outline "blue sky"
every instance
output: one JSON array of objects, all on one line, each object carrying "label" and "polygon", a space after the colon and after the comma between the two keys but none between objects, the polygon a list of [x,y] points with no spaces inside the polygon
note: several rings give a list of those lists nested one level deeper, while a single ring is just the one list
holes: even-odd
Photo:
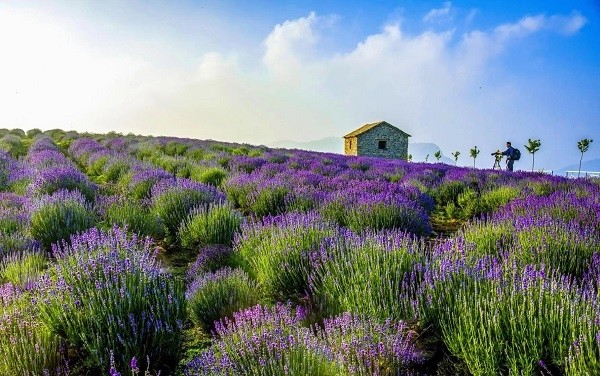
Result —
[{"label": "blue sky", "polygon": [[[0,59],[0,127],[54,128],[177,136],[265,144],[284,139],[304,141],[342,135],[367,122],[386,120],[413,135],[412,142],[436,142],[448,156],[455,149],[462,153],[459,163],[468,164],[468,149],[476,145],[485,152],[502,147],[507,139],[520,147],[530,138],[540,138],[543,146],[535,159],[539,168],[553,169],[578,160],[577,140],[585,137],[595,139],[585,159],[600,157],[600,1],[367,1],[250,1],[208,0],[202,1],[7,1],[0,2],[0,45],[6,58]],[[525,155],[521,163],[524,169],[530,158]]]}]

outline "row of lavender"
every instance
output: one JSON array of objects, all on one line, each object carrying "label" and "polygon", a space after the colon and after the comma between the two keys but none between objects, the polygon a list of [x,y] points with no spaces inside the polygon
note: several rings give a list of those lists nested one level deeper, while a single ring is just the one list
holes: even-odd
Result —
[{"label": "row of lavender", "polygon": [[[60,248],[55,246],[50,270],[34,285],[20,281],[6,287],[5,311],[15,309],[14,318],[35,308],[22,302],[34,299],[45,307],[32,323],[44,326],[49,344],[40,352],[39,340],[9,334],[2,351],[29,354],[29,360],[3,364],[9,367],[26,363],[26,370],[54,369],[65,361],[48,355],[61,341],[78,349],[93,366],[107,369],[112,349],[115,367],[122,368],[134,357],[133,370],[140,368],[147,354],[153,364],[164,369],[179,348],[181,329],[186,314],[196,326],[215,333],[212,346],[184,367],[187,374],[385,374],[428,372],[435,346],[422,341],[421,327],[439,333],[445,346],[475,374],[554,372],[557,368],[568,374],[596,373],[598,369],[597,251],[600,228],[598,186],[587,182],[570,182],[538,175],[515,175],[459,169],[441,165],[422,165],[301,152],[253,151],[253,157],[238,149],[214,148],[214,144],[183,140],[103,137],[102,143],[86,138],[75,138],[68,151],[98,185],[79,172],[70,160],[53,153],[52,161],[32,169],[28,178],[8,178],[7,190],[17,191],[27,213],[18,232],[34,241],[76,223],[107,228],[118,223],[159,240],[165,236],[175,251],[183,247],[199,251],[198,261],[190,268],[186,299],[181,285],[160,269],[148,245],[135,241],[116,228],[106,233],[93,229]],[[430,214],[466,218],[491,213],[487,220],[474,221],[453,239],[433,247],[413,235],[428,235]],[[192,175],[180,168],[168,172],[150,165],[163,166],[165,160],[185,165],[197,161],[198,171],[216,170],[229,176],[221,185],[230,203],[216,189],[183,178],[203,179],[202,174]],[[70,200],[88,217],[56,215],[50,223],[72,218],[35,235],[32,214],[45,207],[62,207]],[[37,149],[58,151],[51,141],[36,140],[24,166],[33,160]],[[35,352],[20,352],[12,341],[21,337]],[[4,258],[3,279],[9,271],[24,263]],[[5,171],[11,171],[20,162],[7,158]],[[188,145],[183,152],[168,152],[179,144]],[[40,176],[63,176],[47,183]],[[268,308],[273,301],[294,303]],[[229,244],[237,233],[233,248],[210,244]],[[5,330],[24,330],[13,322]],[[48,167],[53,173],[41,174]]]},{"label": "row of lavender", "polygon": [[[171,213],[169,206],[180,204],[172,196],[183,195],[189,208],[218,201],[218,194],[214,188],[183,180],[176,180],[163,170],[161,184],[154,185],[151,196],[142,207],[124,197],[107,196],[103,185],[94,184],[48,137],[40,136],[34,140],[25,159],[18,161],[6,154],[2,154],[3,191],[0,203],[0,233],[1,274],[3,282],[2,306],[0,374],[67,374],[73,361],[65,356],[76,351],[75,361],[82,367],[108,370],[111,359],[123,367],[135,356],[150,359],[162,365],[175,363],[185,316],[183,286],[159,265],[149,239],[143,242],[112,225],[145,225],[145,218],[163,224]],[[147,168],[114,154],[115,164],[129,162],[139,170]],[[101,232],[97,228],[109,228]],[[122,205],[129,204],[129,210]]]},{"label": "row of lavender", "polygon": [[[291,235],[281,231],[286,220],[264,233],[265,220],[245,227],[237,242],[230,262],[244,269],[270,299],[309,302],[316,315],[326,316],[348,311],[382,319],[420,319],[421,323],[432,323],[442,335],[446,346],[467,365],[470,373],[478,374],[554,372],[558,369],[571,374],[596,373],[598,369],[600,331],[597,306],[597,253],[600,234],[600,195],[597,183],[583,181],[568,183],[563,179],[539,175],[456,169],[445,166],[411,165],[388,161],[344,158],[300,152],[288,154],[270,152],[258,158],[232,157],[227,164],[231,176],[223,187],[231,202],[247,214],[259,215],[318,210],[308,218],[318,217],[316,229],[307,218]],[[371,217],[377,204],[386,203],[384,194],[369,203],[371,195],[390,192],[397,198],[399,188],[420,190],[410,198],[428,212],[428,194],[434,199],[443,215],[469,218],[488,214],[488,220],[476,220],[451,241],[435,248],[432,256],[408,262],[404,259],[390,261],[387,267],[381,267],[381,248],[371,260],[355,241],[337,253],[339,258],[324,273],[316,259],[335,260],[328,250],[333,239],[350,239],[355,235],[364,241],[364,231],[395,228],[421,233],[410,226],[387,225],[384,214],[364,227],[348,220],[348,212],[357,207],[358,216]],[[204,311],[204,325],[210,325],[213,319],[232,313],[225,310],[210,316],[205,307],[197,313],[199,322]],[[220,274],[203,276],[197,285],[215,287],[207,281],[229,279]],[[429,250],[420,245],[412,254],[425,255]],[[333,210],[329,209],[338,197],[347,200]],[[248,286],[247,278],[239,278],[234,284]],[[354,232],[338,233],[340,225]],[[239,301],[250,300],[241,291]],[[471,338],[467,333],[480,333]]]},{"label": "row of lavender", "polygon": [[[519,205],[497,217],[475,223],[455,240],[460,246],[448,254],[460,254],[458,271],[467,272],[466,267],[493,260],[492,265],[504,265],[486,273],[516,280],[508,271],[514,270],[524,278],[526,270],[543,269],[542,276],[552,275],[544,284],[552,284],[552,278],[567,278],[566,289],[574,296],[596,297],[593,268],[588,269],[598,247],[598,190],[596,185],[582,182],[570,185],[562,179],[540,175],[481,172],[438,165],[434,167],[365,159],[351,159],[297,152],[293,154],[267,153],[258,158],[231,157],[227,164],[231,177],[223,187],[230,201],[246,214],[263,215],[316,209],[323,222],[335,227],[340,225],[360,233],[372,229],[399,228],[419,233],[414,227],[386,221],[386,215],[372,209],[379,204],[387,204],[384,194],[369,202],[372,195],[393,191],[392,197],[399,197],[398,187],[420,190],[411,197],[424,209],[428,208],[428,192],[444,215],[466,217],[492,213],[514,198]],[[533,318],[554,317],[566,331],[560,331],[559,351],[527,353],[518,348],[508,356],[505,344],[491,352],[490,360],[481,359],[481,352],[490,352],[489,346],[482,346],[493,338],[486,332],[470,346],[449,337],[445,344],[468,365],[472,373],[486,374],[519,370],[525,373],[568,368],[575,373],[594,370],[598,356],[596,339],[597,327],[584,325],[595,320],[594,298],[576,302],[552,301],[552,305],[561,315],[533,310]],[[272,300],[316,301],[323,281],[313,285],[306,281],[319,280],[307,271],[318,270],[307,255],[324,246],[311,229],[305,232],[290,238],[280,234],[263,247],[257,245],[257,240],[250,241],[248,250],[238,241],[231,264],[245,268],[252,278],[245,277],[229,283],[246,286],[254,280]],[[384,312],[383,318],[418,318],[427,323],[427,311],[418,307],[423,288],[415,280],[413,267],[403,271],[403,278],[386,273],[383,282],[359,285],[370,263],[344,260],[358,266],[354,274],[344,269],[329,286],[339,289],[345,307],[330,311],[317,304],[318,314],[334,314],[346,310],[374,315]],[[348,299],[354,285],[359,292],[376,285],[383,293],[374,300],[361,295]],[[577,316],[583,321],[569,326],[564,323],[574,306],[591,308],[586,315]],[[397,299],[406,292],[389,291],[390,280],[404,280],[412,299]],[[376,217],[374,221],[353,222],[347,213],[358,207],[356,217]],[[490,321],[479,326],[505,328],[516,323]],[[518,305],[507,315],[507,319],[532,310]],[[547,330],[536,336],[539,343],[555,342]],[[218,277],[205,275],[198,284],[214,286],[206,280],[226,279],[221,272]],[[429,266],[454,261],[446,256],[427,261]],[[205,317],[206,326],[216,317],[232,314],[226,310]],[[504,344],[516,341],[516,333],[505,333]],[[494,308],[497,315],[501,305],[515,305],[513,301],[500,300]],[[460,309],[445,317],[448,325],[460,315]],[[474,297],[475,313],[479,311],[478,304],[487,297],[482,295]],[[481,329],[464,327],[454,334],[464,339],[464,331]],[[584,357],[580,349],[582,337],[587,337]],[[539,209],[541,214],[527,213],[530,205]],[[241,292],[238,301],[254,301]],[[539,321],[532,330],[550,325]],[[349,235],[337,233],[332,237],[348,239]],[[436,322],[439,331],[446,331],[442,322]],[[349,275],[347,286],[338,282]],[[335,293],[326,290],[322,295],[330,297]],[[196,315],[209,311],[205,305]],[[364,313],[356,307],[370,306]],[[540,346],[523,341],[534,349]],[[500,287],[506,284],[505,280],[496,282]],[[451,288],[448,297],[457,296]],[[252,233],[252,226],[241,233]],[[417,254],[425,254],[426,249],[420,249]],[[588,334],[580,334],[583,326]],[[338,197],[346,202],[335,202]],[[303,223],[302,229],[311,228]]]}]

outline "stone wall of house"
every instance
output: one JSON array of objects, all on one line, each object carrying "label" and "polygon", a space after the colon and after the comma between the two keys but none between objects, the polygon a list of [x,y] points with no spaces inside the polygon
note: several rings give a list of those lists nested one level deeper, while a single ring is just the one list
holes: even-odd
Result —
[{"label": "stone wall of house", "polygon": [[[357,136],[357,142],[358,146],[357,155],[382,157],[387,158],[396,158],[406,160],[408,157],[408,136],[407,136],[390,126],[384,125],[377,126]],[[386,149],[379,149],[379,141],[386,141]]]},{"label": "stone wall of house", "polygon": [[344,142],[344,145],[345,155],[357,156],[357,139],[356,137],[352,137],[350,138],[346,138]]}]

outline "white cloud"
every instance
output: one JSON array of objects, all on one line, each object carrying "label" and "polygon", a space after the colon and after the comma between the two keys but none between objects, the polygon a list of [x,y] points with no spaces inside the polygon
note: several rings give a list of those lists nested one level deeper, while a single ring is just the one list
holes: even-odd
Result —
[{"label": "white cloud", "polygon": [[[264,37],[260,56],[249,55],[242,51],[210,51],[196,57],[194,66],[173,64],[168,49],[154,51],[157,60],[125,51],[99,55],[83,40],[73,40],[71,33],[56,30],[44,23],[11,18],[14,24],[0,23],[0,40],[15,59],[0,58],[0,100],[8,105],[0,114],[0,126],[57,127],[104,131],[112,129],[124,132],[163,134],[264,144],[283,139],[308,140],[341,135],[365,122],[386,120],[411,133],[415,142],[436,142],[445,150],[466,150],[476,144],[482,149],[496,150],[506,140],[525,131],[509,125],[518,124],[525,109],[520,83],[498,74],[494,67],[515,41],[543,31],[571,35],[583,27],[587,20],[578,13],[562,16],[527,16],[513,23],[500,25],[488,31],[474,30],[458,36],[455,31],[427,31],[407,34],[400,23],[387,24],[379,31],[363,38],[347,51],[325,52],[319,49],[325,29],[335,26],[331,18],[310,14],[278,24]],[[15,99],[14,93],[6,90],[6,82],[12,88],[25,88],[37,94],[27,99]],[[448,1],[435,17],[451,13],[451,5]],[[16,43],[11,36],[22,32],[27,43]],[[538,136],[522,134],[524,139]],[[533,109],[528,116],[536,119]],[[548,125],[539,123],[539,130]]]},{"label": "white cloud", "polygon": [[549,27],[565,35],[571,35],[576,33],[587,23],[587,19],[578,12],[573,11],[570,16],[554,15],[549,18]]},{"label": "white cloud", "polygon": [[478,9],[471,9],[467,15],[465,22],[467,25],[472,23],[477,15],[478,15],[479,11]]},{"label": "white cloud", "polygon": [[[284,139],[307,140],[342,134],[364,122],[385,119],[413,134],[413,141],[434,141],[443,147],[464,150],[476,143],[482,148],[498,149],[497,141],[519,136],[520,130],[504,125],[517,123],[523,100],[517,83],[505,82],[490,71],[490,66],[517,40],[545,31],[561,33],[564,28],[577,21],[577,15],[560,18],[541,16],[527,16],[513,23],[500,25],[489,31],[475,30],[458,37],[453,31],[406,34],[399,23],[385,25],[380,32],[367,36],[348,51],[321,55],[316,55],[322,23],[326,21],[312,13],[307,16],[277,25],[265,39],[261,73],[242,72],[219,54],[207,54],[201,62],[202,68],[209,62],[223,67],[212,67],[210,71],[238,69],[234,80],[217,79],[206,85],[198,85],[190,92],[202,92],[191,111],[217,120],[221,134],[235,134],[238,140],[261,143]],[[244,123],[242,134],[234,129]],[[209,99],[212,91],[219,100]],[[210,138],[219,138],[219,133],[213,133]],[[205,137],[203,132],[196,137]]]},{"label": "white cloud", "polygon": [[448,1],[443,3],[443,7],[441,8],[433,9],[426,14],[423,18],[424,23],[425,22],[430,22],[438,20],[441,18],[448,16],[450,14],[451,6],[451,2]]},{"label": "white cloud", "polygon": [[317,42],[318,38],[317,33],[314,26],[317,22],[316,13],[312,12],[306,17],[302,17],[296,20],[288,20],[281,24],[276,25],[273,30],[264,41],[266,51],[263,57],[263,63],[272,71],[276,73],[282,73],[292,71],[299,67],[302,63],[301,56],[307,56],[312,46]]},{"label": "white cloud", "polygon": [[504,24],[497,27],[494,31],[496,38],[501,42],[516,38],[524,37],[535,32],[540,30],[546,22],[545,16],[540,15],[536,16],[529,16],[523,18],[516,23],[510,24]]},{"label": "white cloud", "polygon": [[201,59],[198,68],[198,79],[204,81],[212,81],[230,78],[235,75],[238,68],[234,58],[230,57],[226,58],[221,54],[217,52],[208,52]]},{"label": "white cloud", "polygon": [[556,32],[568,36],[576,33],[587,23],[587,19],[577,12],[573,12],[570,16],[554,15],[549,17],[544,15],[530,16],[525,17],[513,24],[506,24],[498,26],[495,30],[496,37],[500,40],[509,39],[526,36],[539,31],[543,29],[552,32]]}]

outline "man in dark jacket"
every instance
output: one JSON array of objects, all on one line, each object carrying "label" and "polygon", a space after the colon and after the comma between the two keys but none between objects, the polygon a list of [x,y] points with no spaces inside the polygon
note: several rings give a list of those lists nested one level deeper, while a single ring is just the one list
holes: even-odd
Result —
[{"label": "man in dark jacket", "polygon": [[502,155],[507,156],[506,165],[507,163],[507,168],[509,171],[513,171],[514,159],[513,161],[514,149],[511,145],[511,141],[506,143],[507,149],[503,152],[501,153]]}]

